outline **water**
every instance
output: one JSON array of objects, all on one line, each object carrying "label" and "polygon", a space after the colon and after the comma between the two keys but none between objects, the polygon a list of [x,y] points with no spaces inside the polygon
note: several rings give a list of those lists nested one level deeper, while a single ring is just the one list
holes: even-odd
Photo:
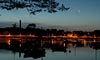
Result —
[{"label": "water", "polygon": [[[94,50],[90,48],[86,47],[87,48],[83,47],[82,48],[78,47],[80,48],[71,48],[70,47],[71,53],[67,52],[63,53],[65,52],[53,52],[49,49],[46,50],[46,56],[44,57],[42,57],[35,59],[31,57],[26,58],[22,57],[24,56],[23,52],[20,57],[18,52],[16,53],[15,53],[11,51],[4,50],[0,50],[0,60],[43,60],[41,59],[46,60],[97,60],[95,59],[100,60],[100,50],[97,50],[97,55],[98,56],[95,56],[96,52],[96,50]],[[74,50],[76,49],[76,51]]]},{"label": "water", "polygon": [[4,39],[3,37],[0,41],[1,41],[0,46],[0,60],[100,60],[100,43],[93,44],[93,42],[89,42],[85,41],[85,43],[82,42],[84,42],[82,39],[80,43],[74,43],[74,44],[71,42],[69,42],[67,43],[61,40],[57,41],[59,40],[55,39],[57,40],[53,39],[43,39],[39,42],[38,40],[38,42],[34,41],[35,42],[31,41],[31,43],[29,42],[30,43],[25,42],[25,40],[23,40],[24,42],[23,43],[19,43],[19,45],[16,43],[15,45],[16,40],[13,45],[12,43],[11,45],[11,39],[10,42],[10,46],[8,40],[10,39],[5,39],[5,41],[1,40]]}]

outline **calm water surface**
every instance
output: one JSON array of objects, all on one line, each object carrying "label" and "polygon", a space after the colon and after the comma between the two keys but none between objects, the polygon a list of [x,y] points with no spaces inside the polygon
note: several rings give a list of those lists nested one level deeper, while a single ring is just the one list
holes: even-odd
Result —
[{"label": "calm water surface", "polygon": [[[11,42],[9,46],[9,44],[8,45],[4,44],[4,42],[2,43],[0,43],[1,47],[0,45],[0,60],[100,60],[100,48],[99,50],[100,46],[100,43],[95,43],[98,45],[92,45],[92,43],[90,42],[85,44],[85,45],[81,42],[83,44],[74,43],[76,44],[70,43],[72,42],[66,43],[65,41],[65,43],[62,41],[55,41],[57,40],[49,41],[48,42],[43,40],[42,41],[40,45],[40,42],[36,43],[38,42],[33,43],[35,42],[32,42],[32,47],[30,42],[29,44],[22,43],[26,45],[24,46],[25,45],[18,46],[14,44],[11,45]],[[5,42],[10,43],[8,41],[9,39]],[[30,46],[25,46],[27,45],[28,45]],[[98,47],[93,47],[96,46]],[[17,43],[16,41],[15,43]]]},{"label": "calm water surface", "polygon": [[[87,47],[80,47],[82,48],[78,47],[79,48],[70,48],[71,52],[70,53],[68,52],[63,53],[65,52],[53,52],[49,49],[46,50],[46,54],[45,57],[42,57],[35,59],[31,57],[26,58],[22,57],[24,56],[24,53],[21,54],[21,56],[19,56],[20,54],[19,53],[15,53],[11,51],[5,50],[0,50],[0,60],[100,60],[100,50],[97,50],[97,51]],[[68,50],[69,50],[69,49],[68,48]],[[96,54],[96,52],[97,52],[97,53]]]}]

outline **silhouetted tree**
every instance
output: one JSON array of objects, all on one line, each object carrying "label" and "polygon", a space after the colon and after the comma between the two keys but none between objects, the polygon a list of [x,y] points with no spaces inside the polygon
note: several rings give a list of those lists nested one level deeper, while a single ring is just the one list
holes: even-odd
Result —
[{"label": "silhouetted tree", "polygon": [[25,28],[30,29],[34,29],[36,26],[36,24],[32,23],[30,24]]},{"label": "silhouetted tree", "polygon": [[67,10],[69,10],[70,7],[66,8],[63,4],[60,6],[58,5],[60,5],[57,1],[53,0],[0,0],[0,8],[3,9],[9,10],[16,9],[21,9],[26,8],[27,10],[27,12],[28,10],[30,14],[35,14],[36,12],[40,12],[45,11],[50,13],[54,13],[60,10],[62,11]]},{"label": "silhouetted tree", "polygon": [[16,23],[11,25],[13,25],[13,29],[14,28],[18,27],[16,25]]}]

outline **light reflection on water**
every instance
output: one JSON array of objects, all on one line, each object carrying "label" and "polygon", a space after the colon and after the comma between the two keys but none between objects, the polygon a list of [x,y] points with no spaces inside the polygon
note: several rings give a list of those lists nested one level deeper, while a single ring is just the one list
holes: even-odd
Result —
[{"label": "light reflection on water", "polygon": [[[86,42],[86,40],[84,44],[84,41],[81,41],[81,45],[80,43],[74,43],[74,44],[71,42],[69,42],[67,43],[63,41],[65,40],[61,41],[63,40],[48,39],[50,40],[46,39],[41,39],[43,40],[36,42],[38,41],[34,41],[34,42],[29,39],[29,41],[33,42],[32,43],[32,47],[30,42],[30,44],[26,44],[24,43],[27,41],[23,40],[24,42],[20,44],[22,45],[20,46],[19,47],[20,43],[18,46],[14,44],[11,45],[7,44],[9,45],[3,44],[2,46],[2,43],[9,43],[7,42],[11,39],[9,38],[0,38],[0,46],[1,44],[0,49],[0,60],[100,60],[100,43],[96,44],[98,45],[93,45],[92,47],[92,42]],[[93,47],[93,46],[97,46],[98,47]],[[30,46],[25,46],[28,45]],[[45,49],[45,53],[44,51]],[[35,58],[34,56],[35,54]],[[42,49],[44,50],[41,50]],[[23,51],[20,51],[21,50]],[[42,52],[44,53],[41,53]]]}]

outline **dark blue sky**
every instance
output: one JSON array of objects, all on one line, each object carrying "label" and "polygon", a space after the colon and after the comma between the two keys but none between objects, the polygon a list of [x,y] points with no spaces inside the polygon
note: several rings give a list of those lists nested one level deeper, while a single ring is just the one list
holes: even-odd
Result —
[{"label": "dark blue sky", "polygon": [[12,22],[12,21],[14,22],[18,22],[20,18],[23,22],[27,22],[40,23],[54,25],[69,26],[86,26],[84,25],[89,26],[94,26],[98,29],[99,29],[100,23],[100,0],[59,0],[60,2],[65,4],[66,7],[70,7],[70,10],[61,12],[53,13],[52,14],[45,12],[38,13],[35,15],[30,15],[27,11],[23,9],[19,10],[5,11],[7,10],[0,10],[0,14],[2,14],[2,16],[0,16],[0,22],[9,22],[7,21]]}]

